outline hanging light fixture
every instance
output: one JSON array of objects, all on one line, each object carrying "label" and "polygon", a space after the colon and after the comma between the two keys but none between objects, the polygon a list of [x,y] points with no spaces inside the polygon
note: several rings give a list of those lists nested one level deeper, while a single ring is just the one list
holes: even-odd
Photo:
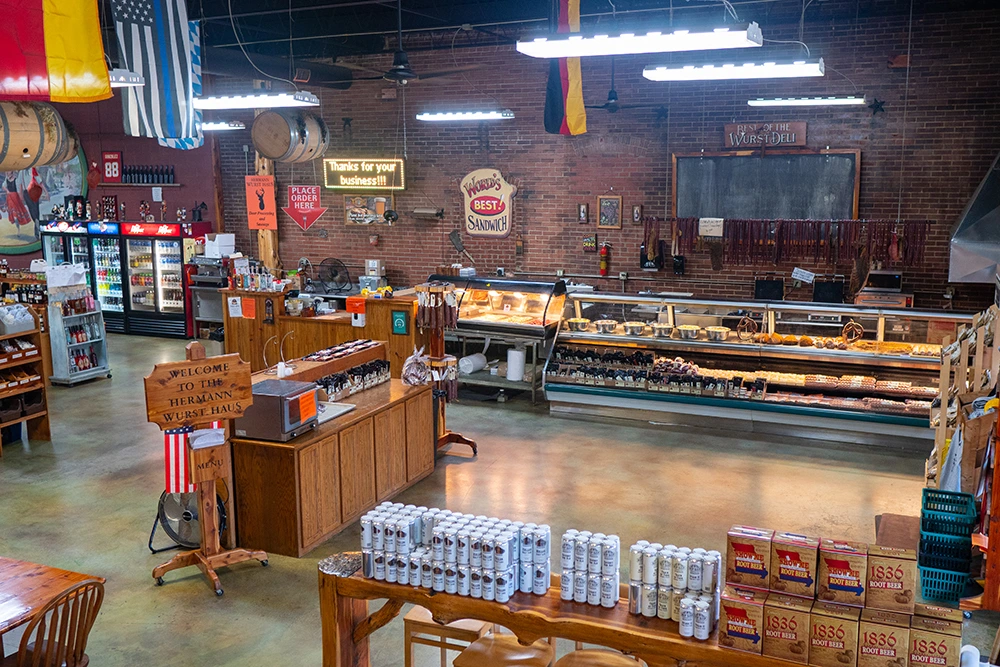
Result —
[{"label": "hanging light fixture", "polygon": [[626,33],[615,35],[604,34],[591,36],[584,36],[579,34],[555,35],[516,41],[517,52],[536,58],[558,58],[639,54],[758,47],[763,45],[762,33],[757,23],[753,22],[743,27],[723,28],[696,31],[688,30],[677,30],[670,32],[651,31],[644,34]]},{"label": "hanging light fixture", "polygon": [[213,121],[211,122],[202,122],[201,127],[202,131],[220,131],[243,130],[247,128],[244,123],[240,121]]},{"label": "hanging light fixture", "polygon": [[320,106],[319,98],[309,92],[301,91],[293,93],[267,93],[231,96],[218,96],[198,98],[194,98],[194,105],[196,109],[232,110],[241,109],[292,107],[303,107]]},{"label": "hanging light fixture", "polygon": [[145,80],[143,76],[129,70],[121,68],[114,68],[109,71],[110,86],[113,88],[132,87],[141,87],[145,85]]},{"label": "hanging light fixture", "polygon": [[416,114],[416,119],[421,121],[436,122],[451,122],[474,121],[497,120],[506,120],[514,118],[514,113],[508,109],[502,110],[450,112],[426,112]]},{"label": "hanging light fixture", "polygon": [[783,63],[773,62],[716,65],[712,64],[696,66],[692,65],[678,67],[662,66],[649,66],[643,69],[643,77],[653,81],[693,81],[716,80],[808,77],[824,76],[825,70],[824,60],[821,58],[817,60],[801,60]]},{"label": "hanging light fixture", "polygon": [[757,99],[748,100],[748,106],[770,107],[781,106],[838,106],[861,105],[865,105],[865,100],[863,96],[849,96],[845,97],[816,97]]}]

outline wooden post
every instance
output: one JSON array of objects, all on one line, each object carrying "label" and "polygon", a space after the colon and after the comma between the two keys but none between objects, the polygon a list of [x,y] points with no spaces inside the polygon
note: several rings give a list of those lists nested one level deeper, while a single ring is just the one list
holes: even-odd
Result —
[{"label": "wooden post", "polygon": [[[980,608],[1000,611],[1000,491],[1000,467],[997,454],[997,444],[1000,440],[1000,419],[995,428],[995,439],[993,449],[993,459],[992,490],[990,508],[990,519],[988,528],[988,543],[986,549],[985,585]],[[998,630],[997,639],[994,643],[992,664],[1000,647],[1000,630]]]},{"label": "wooden post", "polygon": [[319,593],[321,610],[325,610],[329,613],[321,613],[321,622],[323,667],[370,667],[369,640],[367,636],[356,643],[354,639],[354,628],[367,617],[367,604],[365,600],[338,595],[336,586],[338,577],[326,577],[320,572],[319,577]]},{"label": "wooden post", "polygon": [[[274,273],[281,268],[278,250],[278,230],[257,230],[258,252],[258,258],[269,272]],[[262,156],[259,152],[255,152],[256,175],[274,176],[274,166],[273,161]],[[270,82],[255,79],[254,85],[255,89],[270,89]],[[263,112],[258,108],[255,112],[255,117]]]},{"label": "wooden post", "polygon": [[222,186],[221,150],[219,141],[213,137],[209,140],[212,142],[212,154],[213,170],[215,178],[214,198],[215,202],[215,210],[216,218],[214,222],[214,228],[216,232],[221,233],[225,232],[224,202]]}]

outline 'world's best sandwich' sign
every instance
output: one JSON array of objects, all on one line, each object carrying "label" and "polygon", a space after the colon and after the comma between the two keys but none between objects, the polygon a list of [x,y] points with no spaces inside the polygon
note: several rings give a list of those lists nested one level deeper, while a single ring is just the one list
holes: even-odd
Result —
[{"label": "'world's best sandwich' sign", "polygon": [[506,182],[499,170],[490,168],[476,170],[466,175],[461,182],[464,201],[465,230],[471,236],[493,238],[505,238],[511,233],[513,216],[513,198],[516,193],[516,187]]}]

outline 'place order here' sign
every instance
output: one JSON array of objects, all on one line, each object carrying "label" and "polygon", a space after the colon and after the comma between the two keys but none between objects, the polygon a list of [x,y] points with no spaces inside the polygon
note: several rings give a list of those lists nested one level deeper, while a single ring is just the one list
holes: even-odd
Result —
[{"label": "'place order here' sign", "polygon": [[405,186],[405,169],[404,160],[399,158],[385,159],[361,158],[325,158],[324,163],[325,186],[330,189],[351,190],[403,190]]}]

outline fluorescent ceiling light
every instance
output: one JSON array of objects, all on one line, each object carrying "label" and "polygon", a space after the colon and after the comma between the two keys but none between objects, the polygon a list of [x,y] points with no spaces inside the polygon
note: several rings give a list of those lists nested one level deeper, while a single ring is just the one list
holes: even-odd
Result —
[{"label": "fluorescent ceiling light", "polygon": [[110,85],[112,88],[131,87],[140,87],[145,85],[144,77],[129,70],[120,68],[116,68],[109,70]]},{"label": "fluorescent ceiling light", "polygon": [[671,32],[648,32],[644,34],[626,33],[612,36],[606,34],[586,37],[580,34],[558,35],[518,41],[516,45],[517,51],[532,57],[543,58],[556,58],[618,55],[758,47],[763,43],[762,33],[757,23],[751,23],[744,27],[696,31],[678,30]]},{"label": "fluorescent ceiling light", "polygon": [[782,98],[748,100],[748,105],[753,106],[817,106],[840,105],[865,105],[865,100],[863,96],[850,96],[844,97]]},{"label": "fluorescent ceiling light", "polygon": [[202,131],[218,131],[241,130],[245,130],[245,123],[238,121],[216,121],[214,122],[202,122],[201,127]]},{"label": "fluorescent ceiling light", "polygon": [[649,66],[643,69],[643,77],[653,81],[687,81],[807,77],[823,76],[825,72],[824,60],[820,59],[812,61],[803,60],[783,63],[772,62],[716,65],[712,64],[697,66],[691,65],[679,67],[661,66]]},{"label": "fluorescent ceiling light", "polygon": [[232,96],[218,96],[198,98],[194,98],[194,105],[196,109],[213,109],[218,110],[293,107],[319,106],[319,98],[308,92],[301,91],[293,93],[268,93]]},{"label": "fluorescent ceiling light", "polygon": [[514,119],[513,111],[507,110],[498,111],[492,110],[490,111],[441,112],[423,113],[417,113],[416,119],[422,121],[451,122]]}]

